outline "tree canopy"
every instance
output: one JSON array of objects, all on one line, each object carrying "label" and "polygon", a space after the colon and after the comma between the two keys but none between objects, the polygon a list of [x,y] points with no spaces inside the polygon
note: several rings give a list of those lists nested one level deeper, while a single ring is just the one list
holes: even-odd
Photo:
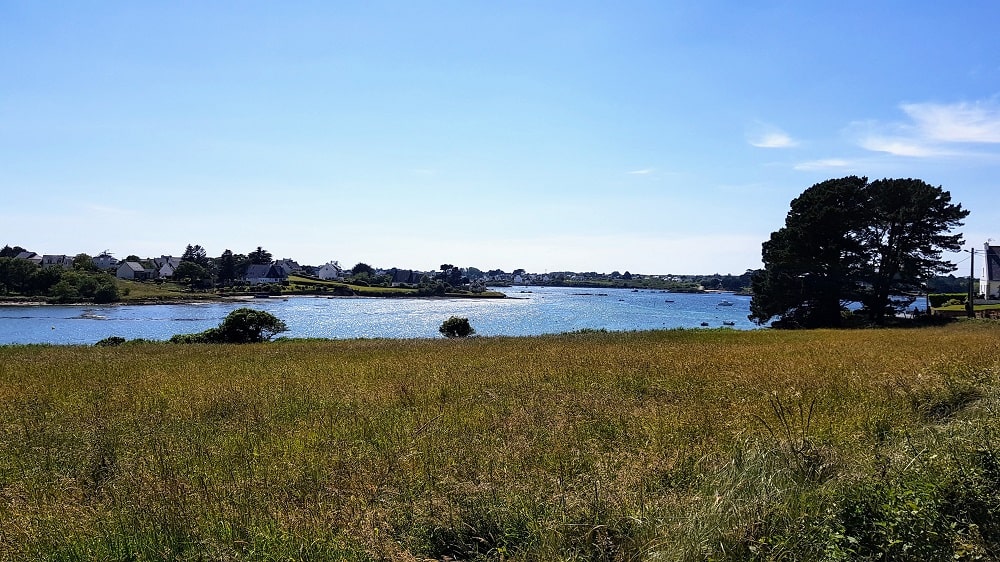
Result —
[{"label": "tree canopy", "polygon": [[11,258],[15,257],[22,252],[26,251],[23,247],[17,246],[12,247],[9,245],[5,245],[0,251],[0,257],[6,257]]},{"label": "tree canopy", "polygon": [[370,275],[374,275],[376,271],[373,267],[368,264],[363,262],[359,262],[353,267],[351,271],[354,276],[359,275],[363,273],[366,273]]},{"label": "tree canopy", "polygon": [[763,269],[755,273],[752,281],[753,297],[750,319],[762,324],[780,316],[778,325],[792,327],[840,326],[844,303],[860,302],[870,322],[882,323],[888,315],[913,303],[912,294],[930,277],[953,270],[954,264],[942,259],[942,252],[959,250],[963,235],[951,233],[969,213],[958,204],[952,204],[950,193],[917,179],[886,179],[870,182],[864,177],[851,176],[826,181],[813,185],[792,201],[784,227],[774,232],[762,247]]},{"label": "tree canopy", "polygon": [[272,264],[272,254],[264,249],[259,245],[256,250],[247,255],[250,264],[267,265]]},{"label": "tree canopy", "polygon": [[212,278],[212,274],[204,267],[193,261],[182,261],[176,268],[173,274],[173,278],[179,282],[188,284],[192,290],[203,282]]},{"label": "tree canopy", "polygon": [[201,246],[188,244],[180,259],[183,262],[192,262],[204,268],[210,267],[210,259],[207,255],[207,251]]},{"label": "tree canopy", "polygon": [[226,249],[220,257],[216,259],[217,267],[217,277],[219,283],[227,283],[237,278],[237,266],[236,259],[231,250]]}]

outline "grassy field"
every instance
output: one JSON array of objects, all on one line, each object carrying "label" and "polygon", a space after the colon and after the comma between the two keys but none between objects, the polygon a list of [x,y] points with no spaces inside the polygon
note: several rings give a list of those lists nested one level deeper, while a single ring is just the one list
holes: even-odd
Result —
[{"label": "grassy field", "polygon": [[[965,311],[966,309],[965,305],[953,305],[951,306],[942,306],[935,309],[935,311]],[[989,305],[974,305],[974,311],[1000,310],[1000,304],[993,304]]]},{"label": "grassy field", "polygon": [[244,346],[129,344],[114,348],[11,346],[0,349],[0,560],[384,560],[463,559],[503,560],[974,560],[1000,557],[1000,451],[998,447],[1000,325],[984,322],[963,322],[939,328],[792,332],[683,331],[569,334],[549,337],[452,340],[295,341]]},{"label": "grassy field", "polygon": [[166,282],[160,283],[131,281],[122,279],[114,280],[118,286],[122,302],[126,303],[140,301],[147,301],[164,300],[168,301],[185,300],[207,300],[218,299],[218,295],[213,292],[201,291],[190,291],[187,286],[175,283]]}]

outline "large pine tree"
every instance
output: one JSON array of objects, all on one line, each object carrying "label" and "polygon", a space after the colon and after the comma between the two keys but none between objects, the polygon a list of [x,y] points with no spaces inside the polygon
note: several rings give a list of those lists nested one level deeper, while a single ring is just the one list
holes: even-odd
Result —
[{"label": "large pine tree", "polygon": [[942,258],[942,251],[958,251],[963,236],[951,233],[969,213],[959,205],[952,204],[949,192],[916,179],[887,179],[870,182],[864,177],[851,176],[815,184],[793,200],[783,228],[773,233],[762,249],[764,269],[755,274],[752,284],[754,294],[750,318],[761,324],[779,316],[779,325],[803,327],[839,326],[844,303],[861,302],[871,322],[882,323],[886,316],[912,303],[910,293],[935,274],[951,271],[955,266]]}]

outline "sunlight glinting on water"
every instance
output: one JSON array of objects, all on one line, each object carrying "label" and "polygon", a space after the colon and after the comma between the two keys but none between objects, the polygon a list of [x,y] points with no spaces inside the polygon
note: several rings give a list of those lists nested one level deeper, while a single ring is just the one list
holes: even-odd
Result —
[{"label": "sunlight glinting on water", "polygon": [[[681,328],[720,328],[727,321],[736,329],[756,329],[747,319],[750,297],[713,294],[678,294],[620,289],[592,289],[540,287],[502,289],[510,299],[401,299],[298,297],[190,304],[137,305],[13,306],[0,307],[0,344],[27,343],[89,344],[110,336],[165,340],[176,334],[198,332],[219,324],[228,313],[242,305],[265,310],[284,320],[290,329],[283,336],[341,339],[358,338],[436,338],[440,324],[450,316],[467,317],[480,336],[520,336],[567,332],[585,329],[620,331]],[[733,306],[719,306],[723,300],[731,302]]]}]

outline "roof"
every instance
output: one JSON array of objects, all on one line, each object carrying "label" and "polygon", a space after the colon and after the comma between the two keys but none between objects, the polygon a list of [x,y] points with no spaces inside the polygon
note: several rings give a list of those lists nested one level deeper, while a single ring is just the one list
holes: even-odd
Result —
[{"label": "roof", "polygon": [[248,266],[245,278],[248,279],[275,278],[281,278],[285,277],[280,269],[268,264],[252,264]]},{"label": "roof", "polygon": [[142,265],[137,262],[132,261],[128,261],[119,265],[119,267],[125,266],[132,270],[138,272],[142,272],[146,270]]}]

